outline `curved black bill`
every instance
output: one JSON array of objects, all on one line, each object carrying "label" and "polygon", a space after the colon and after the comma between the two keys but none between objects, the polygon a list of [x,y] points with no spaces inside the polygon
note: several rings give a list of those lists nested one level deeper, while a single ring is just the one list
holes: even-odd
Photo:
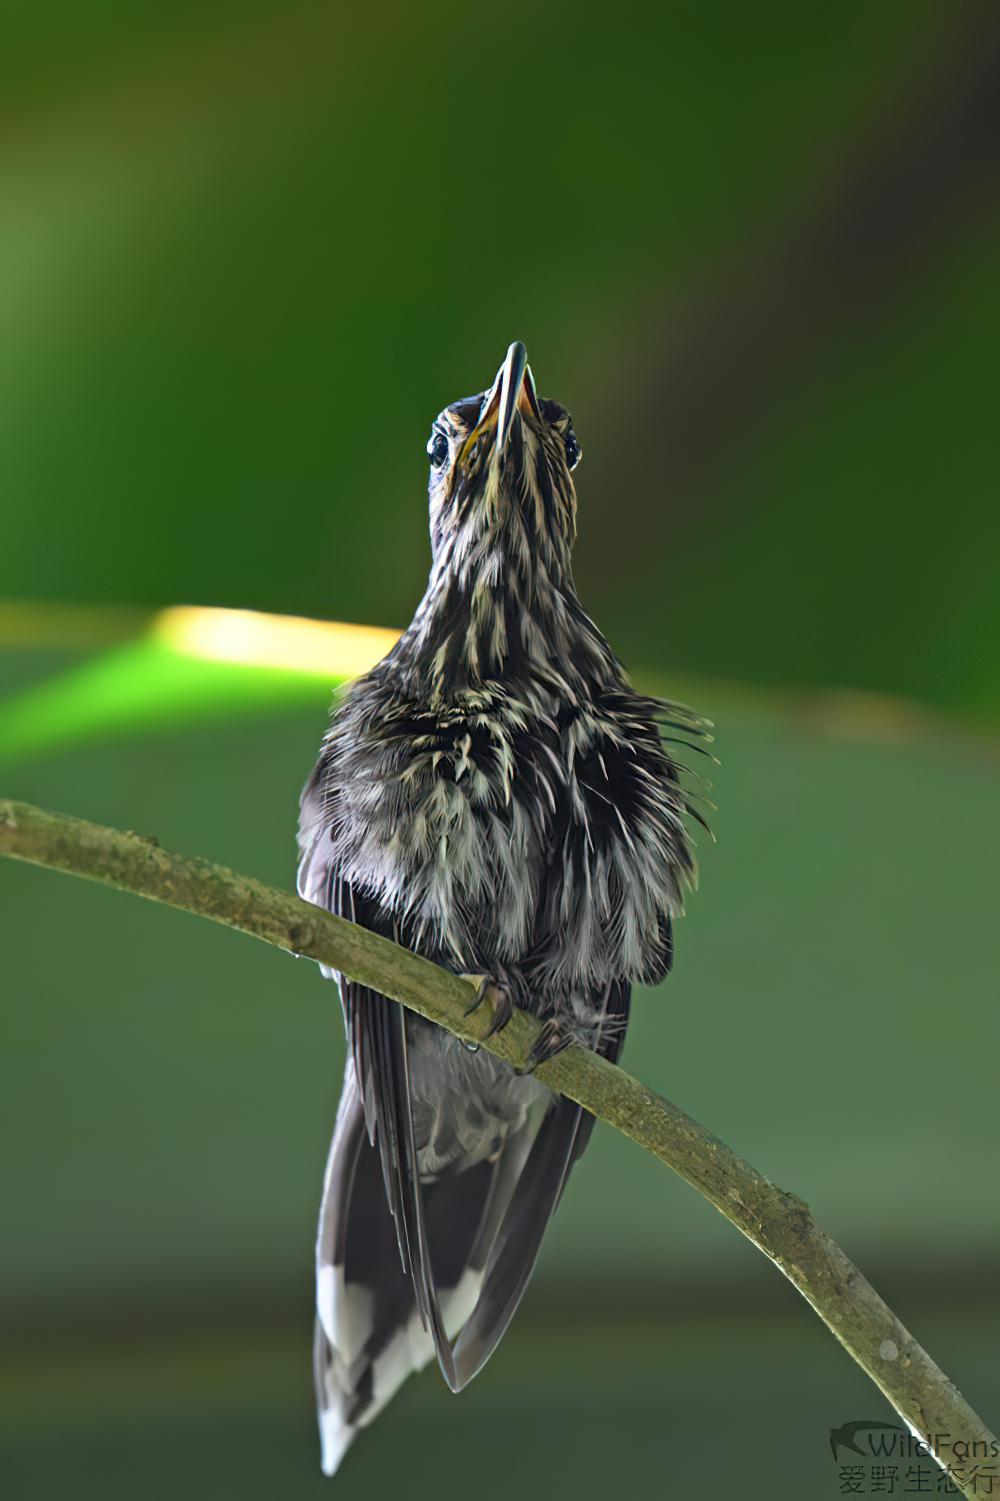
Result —
[{"label": "curved black bill", "polygon": [[527,352],[523,343],[516,341],[510,345],[500,373],[500,385],[496,443],[498,451],[503,450],[521,394],[527,367]]},{"label": "curved black bill", "polygon": [[517,410],[539,417],[540,411],[525,347],[520,341],[515,341],[510,346],[489,392],[484,399],[479,420],[464,446],[460,462],[465,462],[482,435],[495,425],[496,429],[495,455],[502,452],[510,433],[514,415]]}]

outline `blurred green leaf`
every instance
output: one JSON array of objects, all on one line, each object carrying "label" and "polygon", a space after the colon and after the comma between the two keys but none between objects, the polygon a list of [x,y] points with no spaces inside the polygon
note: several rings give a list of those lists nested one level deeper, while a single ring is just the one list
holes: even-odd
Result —
[{"label": "blurred green leaf", "polygon": [[53,680],[32,687],[0,705],[0,758],[7,759],[32,755],[87,741],[158,729],[167,729],[228,716],[329,700],[329,690],[344,680],[333,673],[321,681],[315,673],[207,660],[186,655],[155,639],[145,639],[113,650]]},{"label": "blurred green leaf", "polygon": [[[156,614],[142,635],[50,680],[36,683],[0,703],[0,757],[13,758],[85,741],[297,704],[328,701],[330,691],[374,665],[398,637],[396,631],[250,612],[177,606]],[[0,626],[8,638],[21,639],[26,621],[42,644],[72,640],[73,614],[67,607],[15,609],[0,610]],[[93,612],[84,607],[80,613],[80,627],[93,627]]]}]

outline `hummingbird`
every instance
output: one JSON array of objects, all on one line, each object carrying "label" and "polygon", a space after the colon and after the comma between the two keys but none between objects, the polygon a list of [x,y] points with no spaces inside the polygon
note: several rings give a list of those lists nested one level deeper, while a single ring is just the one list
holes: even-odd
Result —
[{"label": "hummingbird", "polygon": [[517,1309],[571,1168],[587,1146],[594,1118],[546,1088],[534,1069],[572,1042],[617,1062],[624,1042],[633,985],[656,986],[672,967],[674,923],[696,871],[687,816],[704,823],[675,749],[708,738],[708,722],[678,703],[640,695],[577,596],[570,564],[578,517],[574,473],[582,453],[567,409],[538,395],[523,343],[513,342],[489,390],[447,405],[434,421],[428,442],[431,561],[428,585],[412,621],[387,655],[340,697],[301,802],[299,890],[303,898],[405,945],[442,966],[477,979],[479,1000],[490,995],[495,1029],[522,1007],[543,1022],[533,1053],[519,1070],[342,975],[326,971],[338,982],[348,1042],[345,1076],[325,1178],[317,1241],[315,1373],[323,1471],[332,1475],[358,1430],[371,1422],[407,1377],[435,1357],[448,1387],[458,1392],[483,1368]]}]

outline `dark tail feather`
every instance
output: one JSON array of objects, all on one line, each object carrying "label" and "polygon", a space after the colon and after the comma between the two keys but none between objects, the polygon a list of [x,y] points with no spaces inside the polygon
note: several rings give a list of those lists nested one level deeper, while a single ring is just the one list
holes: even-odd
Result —
[{"label": "dark tail feather", "polygon": [[[507,1197],[494,1194],[494,1214],[486,1220],[475,1255],[489,1236],[482,1289],[476,1305],[453,1347],[443,1356],[439,1345],[437,1357],[450,1388],[458,1392],[481,1370],[500,1341],[516,1311],[532,1273],[548,1223],[559,1202],[572,1166],[587,1148],[595,1118],[569,1100],[556,1098],[540,1125],[527,1153],[524,1142],[511,1137],[501,1157],[501,1171],[509,1153],[508,1167],[514,1169]],[[630,1010],[630,987],[622,984],[609,987],[593,1046],[614,1063],[620,1055]]]},{"label": "dark tail feather", "polygon": [[549,1111],[536,1136],[512,1198],[505,1207],[492,1240],[479,1297],[451,1352],[450,1369],[442,1361],[442,1369],[453,1391],[459,1391],[481,1370],[504,1334],[520,1302],[536,1261],[547,1225],[559,1199],[574,1158],[582,1111],[580,1107],[561,1099]]},{"label": "dark tail feather", "polygon": [[[412,1271],[419,1303],[431,1333],[441,1371],[452,1391],[460,1391],[485,1365],[508,1327],[530,1279],[548,1222],[557,1206],[571,1168],[586,1146],[594,1119],[571,1101],[555,1098],[539,1120],[537,1115],[508,1139],[500,1155],[481,1227],[471,1254],[469,1270],[481,1271],[481,1291],[456,1341],[449,1319],[444,1318],[435,1274],[427,1214],[428,1194],[413,1173],[401,1173],[398,1180],[402,1189],[400,1209],[408,1228]],[[615,1062],[620,1053],[630,1006],[630,986],[613,984],[608,991],[592,1045]],[[408,1082],[406,1029],[398,1027],[402,1067],[398,1069],[402,1134],[408,1138],[408,1161],[415,1161]],[[459,1194],[467,1173],[452,1179]]]}]

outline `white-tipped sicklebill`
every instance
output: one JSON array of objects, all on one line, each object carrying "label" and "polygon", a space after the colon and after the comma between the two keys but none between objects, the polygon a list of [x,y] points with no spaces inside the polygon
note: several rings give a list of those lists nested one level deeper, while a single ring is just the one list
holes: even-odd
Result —
[{"label": "white-tipped sicklebill", "polygon": [[[500,1025],[515,1006],[531,1010],[545,1023],[531,1066],[573,1040],[616,1060],[623,1044],[632,984],[655,985],[671,968],[672,924],[695,870],[684,818],[694,812],[670,747],[705,735],[705,722],[681,706],[640,696],[577,597],[570,568],[577,513],[572,473],[581,455],[568,411],[537,394],[523,344],[514,343],[488,391],[443,409],[428,441],[432,560],[428,588],[408,629],[380,663],[353,684],[338,706],[301,804],[299,889],[305,898],[392,938],[457,971],[490,977]],[[326,1179],[318,1242],[315,1362],[324,1469],[332,1474],[357,1430],[371,1421],[409,1373],[436,1356],[447,1383],[457,1391],[481,1370],[516,1310],[571,1166],[585,1148],[593,1118],[537,1081],[347,979],[338,977],[349,1041],[346,1074]]]}]

